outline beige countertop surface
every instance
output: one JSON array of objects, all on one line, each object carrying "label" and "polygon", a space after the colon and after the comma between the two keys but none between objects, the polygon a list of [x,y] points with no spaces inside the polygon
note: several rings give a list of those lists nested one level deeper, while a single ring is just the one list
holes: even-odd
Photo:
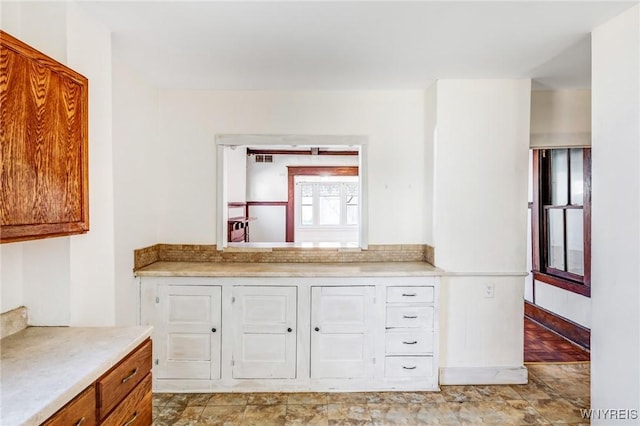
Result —
[{"label": "beige countertop surface", "polygon": [[359,263],[244,263],[224,262],[220,263],[208,262],[172,262],[160,261],[147,266],[136,271],[135,275],[143,277],[291,277],[344,277],[435,276],[443,275],[443,271],[426,262],[381,262]]},{"label": "beige countertop surface", "polygon": [[21,425],[39,425],[92,383],[151,335],[152,326],[132,326],[130,327],[30,327],[0,340],[0,385],[1,389],[0,404],[0,425],[14,426]]}]

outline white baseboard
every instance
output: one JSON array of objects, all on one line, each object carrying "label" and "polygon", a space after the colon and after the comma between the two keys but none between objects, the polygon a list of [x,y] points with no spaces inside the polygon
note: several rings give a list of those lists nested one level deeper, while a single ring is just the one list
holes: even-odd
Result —
[{"label": "white baseboard", "polygon": [[440,368],[440,385],[490,385],[513,384],[526,384],[528,381],[528,370],[523,366],[521,367],[446,367]]}]

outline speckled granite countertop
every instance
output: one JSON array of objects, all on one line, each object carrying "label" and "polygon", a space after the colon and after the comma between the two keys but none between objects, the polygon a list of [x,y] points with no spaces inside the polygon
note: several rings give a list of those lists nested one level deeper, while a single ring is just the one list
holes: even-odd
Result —
[{"label": "speckled granite countertop", "polygon": [[1,361],[0,380],[1,391],[0,404],[0,424],[9,426],[26,425],[38,425],[48,418],[150,336],[153,327],[147,326],[133,326],[131,327],[30,327],[0,340]]},{"label": "speckled granite countertop", "polygon": [[190,277],[374,277],[397,276],[437,276],[442,275],[443,271],[426,262],[381,262],[359,263],[242,263],[224,262],[220,263],[208,262],[170,262],[160,261],[135,271],[136,276],[171,277],[185,276]]}]

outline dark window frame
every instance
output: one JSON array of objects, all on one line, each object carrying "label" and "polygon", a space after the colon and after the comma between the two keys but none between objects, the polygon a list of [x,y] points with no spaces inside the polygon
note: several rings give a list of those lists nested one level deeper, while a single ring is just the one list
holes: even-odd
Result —
[{"label": "dark window frame", "polygon": [[[531,219],[532,233],[533,257],[532,262],[534,279],[579,294],[590,297],[591,291],[591,148],[583,148],[583,203],[581,207],[570,205],[571,195],[570,188],[568,188],[568,198],[566,206],[550,206],[549,198],[551,189],[551,172],[548,166],[549,157],[543,157],[549,154],[550,149],[533,149],[533,202],[531,206],[532,220]],[[566,210],[580,208],[583,212],[583,238],[584,260],[584,275],[582,276],[547,266],[548,247],[547,240],[548,231],[547,212],[551,208],[561,208],[565,213],[564,217],[566,218]],[[566,221],[565,223],[565,237],[566,235]],[[566,243],[565,245],[565,259],[566,257]]]}]

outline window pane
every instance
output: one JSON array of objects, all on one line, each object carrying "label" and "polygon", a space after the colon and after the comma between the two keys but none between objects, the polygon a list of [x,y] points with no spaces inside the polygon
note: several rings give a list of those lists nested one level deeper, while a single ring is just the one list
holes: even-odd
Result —
[{"label": "window pane", "polygon": [[301,221],[302,225],[312,225],[313,223],[313,207],[311,206],[303,205],[301,208]]},{"label": "window pane", "polygon": [[335,196],[339,196],[340,194],[340,184],[338,183],[318,183],[319,197]]},{"label": "window pane", "polygon": [[551,151],[551,185],[552,205],[564,205],[568,204],[568,172],[567,168],[568,160],[568,149],[555,149]]},{"label": "window pane", "polygon": [[579,148],[575,149],[570,149],[571,195],[571,205],[583,205],[583,193],[584,189],[583,178],[583,149]]},{"label": "window pane", "polygon": [[567,271],[579,275],[584,275],[584,261],[583,228],[583,209],[567,209],[566,214],[567,240]]},{"label": "window pane", "polygon": [[547,213],[548,223],[548,257],[547,261],[548,267],[555,268],[561,270],[565,270],[564,259],[564,234],[563,213],[563,209],[548,209]]},{"label": "window pane", "polygon": [[347,205],[346,217],[347,221],[347,225],[357,225],[358,223],[358,206],[356,205]]},{"label": "window pane", "polygon": [[340,197],[330,197],[326,196],[319,199],[319,225],[340,225]]}]

